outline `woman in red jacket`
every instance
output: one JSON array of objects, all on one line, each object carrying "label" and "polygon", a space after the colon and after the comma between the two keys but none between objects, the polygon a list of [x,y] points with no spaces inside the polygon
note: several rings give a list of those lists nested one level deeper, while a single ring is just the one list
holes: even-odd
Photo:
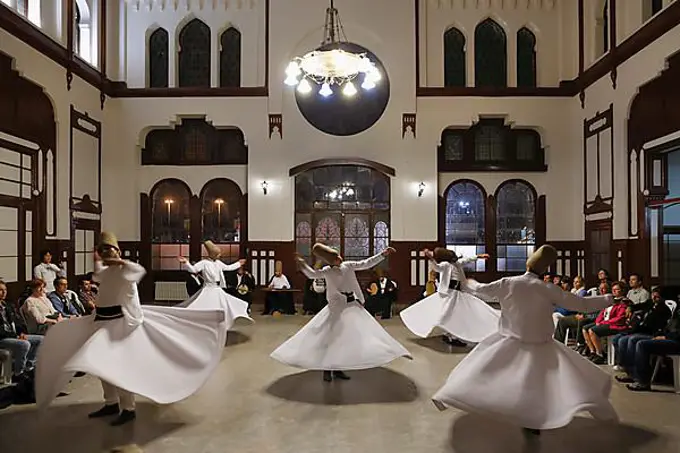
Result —
[{"label": "woman in red jacket", "polygon": [[611,287],[614,298],[614,304],[601,311],[598,315],[594,323],[587,324],[583,328],[583,334],[588,348],[590,352],[590,358],[592,362],[599,365],[605,363],[601,338],[621,333],[628,329],[627,320],[628,315],[627,310],[629,302],[624,296],[625,292],[624,283],[620,282],[614,282]]}]

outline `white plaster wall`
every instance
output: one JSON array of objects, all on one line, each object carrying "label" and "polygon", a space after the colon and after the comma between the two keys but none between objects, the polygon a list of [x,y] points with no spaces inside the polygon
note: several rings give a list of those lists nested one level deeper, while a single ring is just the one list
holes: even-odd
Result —
[{"label": "white plaster wall", "polygon": [[578,213],[582,212],[582,172],[580,164],[582,152],[578,136],[571,134],[573,125],[570,113],[572,107],[570,99],[525,98],[521,99],[497,98],[458,99],[453,110],[451,100],[443,98],[423,98],[418,100],[419,144],[423,154],[428,152],[436,169],[436,149],[443,129],[449,126],[469,126],[481,116],[506,117],[506,122],[517,128],[533,128],[540,133],[546,156],[547,172],[462,172],[440,174],[437,194],[442,195],[451,182],[464,178],[475,180],[484,187],[488,195],[492,195],[503,181],[516,178],[527,180],[535,187],[539,195],[546,195],[547,240],[580,240],[582,235],[582,218]]},{"label": "white plaster wall", "polygon": [[125,70],[127,86],[133,88],[147,86],[148,59],[147,48],[148,36],[158,27],[164,27],[169,33],[169,64],[170,68],[169,87],[178,86],[178,66],[179,34],[183,26],[194,18],[200,19],[211,28],[211,86],[215,87],[219,86],[219,60],[220,48],[219,39],[223,31],[232,26],[241,31],[241,86],[264,86],[265,20],[265,4],[264,0],[248,1],[214,1],[184,0],[180,2],[167,0],[161,2],[153,3],[141,1],[132,1],[125,4],[124,29],[128,35],[121,35],[125,54],[124,58],[127,62]]},{"label": "white plaster wall", "polygon": [[[101,121],[105,114],[100,110],[99,91],[77,77],[74,77],[71,90],[67,90],[65,69],[48,59],[17,39],[0,29],[0,49],[14,58],[15,69],[19,71],[21,75],[44,88],[53,105],[57,124],[57,147],[55,154],[57,165],[57,189],[56,193],[57,207],[56,215],[57,219],[57,238],[66,239],[70,237],[69,206],[69,151],[70,105],[74,104],[77,110],[88,113],[92,118]],[[107,136],[107,127],[103,125],[103,137]]]},{"label": "white plaster wall", "polygon": [[[508,86],[517,86],[516,61],[517,48],[516,43],[516,34],[523,26],[533,31],[537,40],[537,81],[539,86],[557,86],[561,78],[560,56],[564,48],[564,54],[568,55],[576,49],[571,42],[563,40],[561,29],[562,20],[569,20],[568,16],[561,18],[562,7],[560,0],[536,2],[532,1],[506,1],[502,0],[478,1],[455,0],[451,1],[440,1],[422,0],[421,5],[421,86],[438,87],[444,86],[444,60],[443,37],[446,30],[452,27],[458,28],[466,37],[467,81],[468,86],[474,86],[475,75],[474,68],[475,42],[474,35],[476,25],[488,18],[492,18],[504,28],[507,38]],[[561,0],[569,4],[574,11],[577,5],[570,0]],[[567,34],[564,38],[574,38]]]},{"label": "white plaster wall", "polygon": [[614,129],[613,133],[614,147],[614,180],[615,184],[613,230],[614,239],[623,239],[628,237],[627,225],[628,219],[627,193],[628,189],[627,176],[628,169],[627,164],[628,153],[627,134],[627,121],[629,114],[630,106],[639,86],[656,77],[666,67],[666,59],[680,49],[680,25],[676,27],[622,65],[618,69],[617,87],[614,91],[609,77],[605,77],[586,90],[586,108],[580,111],[581,119],[575,126],[574,133],[582,137],[582,120],[595,116],[595,112],[606,110],[610,103],[614,103]]}]

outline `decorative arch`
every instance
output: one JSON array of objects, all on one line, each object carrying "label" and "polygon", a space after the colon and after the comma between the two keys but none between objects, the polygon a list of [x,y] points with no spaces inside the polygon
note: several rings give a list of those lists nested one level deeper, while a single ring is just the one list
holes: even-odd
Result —
[{"label": "decorative arch", "polygon": [[189,256],[189,249],[191,225],[191,207],[192,193],[190,188],[184,181],[174,178],[168,178],[159,181],[154,185],[149,193],[151,212],[151,268],[156,271],[167,270],[177,270],[181,268],[176,258],[176,256]]},{"label": "decorative arch", "polygon": [[[242,255],[241,248],[245,235],[244,227],[245,213],[245,199],[239,186],[232,180],[225,178],[218,178],[208,181],[202,188],[199,196],[201,208],[201,242],[209,240],[221,245],[224,254],[223,258],[225,262],[234,262]],[[207,251],[201,245],[201,257],[207,256]]]},{"label": "decorative arch", "polygon": [[240,31],[234,26],[230,26],[220,34],[220,87],[241,87],[241,65],[242,43],[242,36]]},{"label": "decorative arch", "polygon": [[518,30],[516,38],[517,42],[516,68],[517,72],[517,87],[537,87],[537,53],[536,49],[537,41],[535,33],[529,28],[525,26]]},{"label": "decorative arch", "polygon": [[169,34],[164,28],[159,27],[149,34],[147,48],[148,74],[148,86],[152,88],[167,88],[169,85]]},{"label": "decorative arch", "polygon": [[210,32],[209,26],[198,18],[194,18],[184,25],[179,32],[179,57],[178,61],[179,83],[179,87],[210,87],[211,83],[211,55]]},{"label": "decorative arch", "polygon": [[462,87],[466,86],[467,80],[466,47],[466,38],[463,32],[459,28],[452,26],[446,30],[443,37],[444,59],[444,87]]},{"label": "decorative arch", "polygon": [[475,86],[480,87],[507,87],[507,36],[503,27],[496,21],[493,18],[489,17],[479,23],[475,29]]},{"label": "decorative arch", "polygon": [[[469,179],[459,179],[452,182],[444,191],[444,242],[447,248],[454,250],[460,256],[468,257],[486,253],[486,230],[487,220],[486,211],[487,195],[483,186],[476,181]],[[466,265],[466,270],[482,272],[486,270],[485,261],[480,261]]]},{"label": "decorative arch", "polygon": [[328,158],[311,161],[291,168],[289,171],[289,176],[292,177],[296,176],[300,173],[317,168],[333,166],[351,165],[370,168],[389,176],[395,177],[396,173],[394,168],[377,162],[362,158]]},{"label": "decorative arch", "polygon": [[524,272],[526,260],[533,252],[537,243],[536,233],[537,227],[537,220],[538,194],[533,185],[524,179],[509,179],[499,185],[495,192],[494,198],[496,205],[496,263],[498,272]]}]

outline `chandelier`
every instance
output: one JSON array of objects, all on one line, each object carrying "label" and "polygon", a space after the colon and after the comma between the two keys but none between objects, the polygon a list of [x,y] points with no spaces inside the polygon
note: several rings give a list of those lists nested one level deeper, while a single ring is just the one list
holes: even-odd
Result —
[{"label": "chandelier", "polygon": [[346,182],[340,186],[335,188],[328,192],[323,195],[332,201],[341,201],[344,199],[352,198],[355,194],[355,190],[350,183]]},{"label": "chandelier", "polygon": [[322,86],[318,93],[327,98],[333,94],[332,86],[337,86],[341,88],[344,95],[350,97],[354,96],[357,92],[355,81],[362,73],[361,88],[367,90],[372,90],[381,79],[381,74],[375,64],[363,53],[352,52],[340,20],[338,11],[334,6],[334,0],[330,0],[330,7],[326,9],[326,16],[324,28],[324,38],[319,48],[291,61],[286,70],[286,78],[284,83],[289,86],[296,86],[299,93],[306,94],[312,91],[311,82]]}]

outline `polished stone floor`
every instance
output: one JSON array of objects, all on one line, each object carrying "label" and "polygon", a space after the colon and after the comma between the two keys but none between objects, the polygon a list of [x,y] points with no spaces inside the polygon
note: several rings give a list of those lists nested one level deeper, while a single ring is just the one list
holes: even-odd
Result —
[{"label": "polished stone floor", "polygon": [[544,433],[538,441],[527,441],[517,427],[453,410],[439,412],[428,399],[467,351],[449,348],[437,339],[414,340],[397,318],[383,323],[386,328],[412,352],[415,360],[397,360],[388,367],[351,373],[352,381],[323,383],[320,373],[292,369],[270,359],[268,354],[310,318],[297,316],[283,318],[257,317],[255,326],[240,325],[232,332],[219,369],[207,385],[197,394],[183,402],[167,406],[158,406],[142,400],[138,405],[138,419],[134,424],[112,429],[102,421],[87,420],[86,414],[101,404],[99,382],[89,377],[75,379],[68,389],[70,395],[62,398],[41,417],[32,406],[13,407],[0,412],[0,453],[96,453],[114,451],[157,453],[316,453],[436,453],[516,453],[525,452],[548,453],[680,453],[680,397],[665,387],[654,393],[635,394],[616,384],[611,398],[623,421],[618,425],[602,424],[584,416],[564,428]]}]

